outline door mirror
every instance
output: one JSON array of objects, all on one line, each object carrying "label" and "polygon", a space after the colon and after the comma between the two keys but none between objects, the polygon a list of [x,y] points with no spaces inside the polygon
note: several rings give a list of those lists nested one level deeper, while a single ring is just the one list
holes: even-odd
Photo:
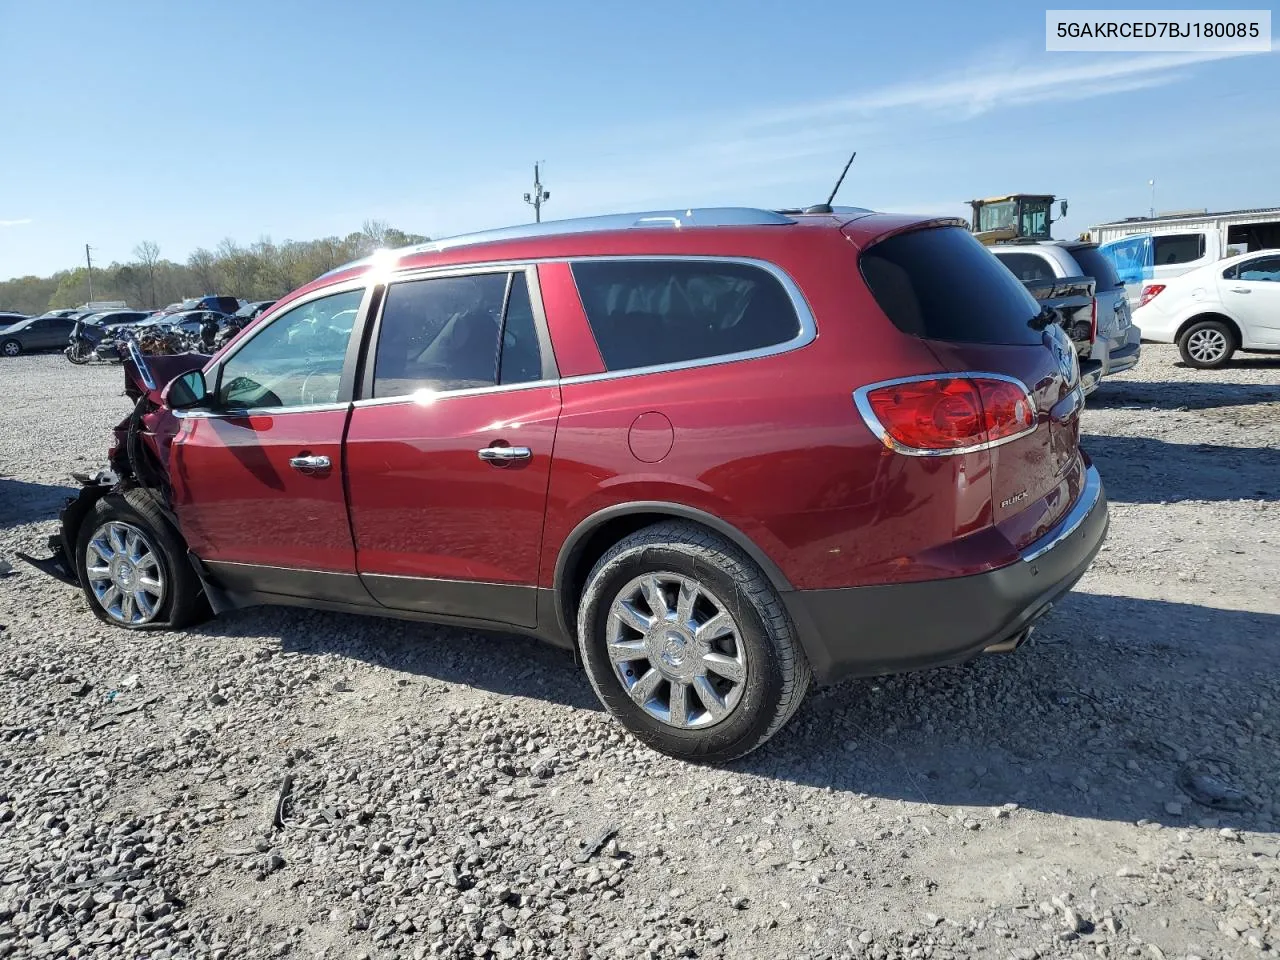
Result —
[{"label": "door mirror", "polygon": [[181,375],[172,380],[165,389],[163,399],[165,405],[174,410],[189,409],[205,405],[208,396],[206,383],[201,370],[194,370]]},{"label": "door mirror", "polygon": [[1068,201],[1064,199],[1060,201],[1059,210],[1060,208],[1060,218],[1065,218],[1067,214],[1068,206]]}]

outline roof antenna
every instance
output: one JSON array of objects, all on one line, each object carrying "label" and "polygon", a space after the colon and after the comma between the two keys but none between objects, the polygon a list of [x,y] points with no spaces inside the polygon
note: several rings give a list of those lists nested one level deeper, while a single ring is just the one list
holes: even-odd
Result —
[{"label": "roof antenna", "polygon": [[855,159],[858,152],[854,151],[845,166],[825,204],[812,205],[804,209],[804,213],[811,214],[829,214],[833,212],[832,203],[850,168],[854,159]]}]

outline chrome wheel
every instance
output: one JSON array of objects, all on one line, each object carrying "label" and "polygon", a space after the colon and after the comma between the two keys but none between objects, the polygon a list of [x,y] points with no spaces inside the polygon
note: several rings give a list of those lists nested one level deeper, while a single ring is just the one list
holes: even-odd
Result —
[{"label": "chrome wheel", "polygon": [[1203,363],[1214,363],[1219,361],[1227,352],[1229,345],[1227,337],[1222,331],[1215,328],[1205,328],[1193,332],[1187,339],[1187,352],[1197,361]]},{"label": "chrome wheel", "polygon": [[160,609],[165,597],[164,573],[158,552],[144,532],[130,523],[111,521],[99,527],[90,539],[86,549],[85,568],[89,586],[102,609],[111,619],[122,624],[136,625],[150,622]]},{"label": "chrome wheel", "polygon": [[648,573],[629,582],[617,595],[609,608],[606,647],[614,672],[631,699],[651,716],[672,727],[681,729],[709,727],[727,718],[739,704],[746,683],[748,666],[746,651],[736,623],[720,599],[691,578],[668,572]]}]

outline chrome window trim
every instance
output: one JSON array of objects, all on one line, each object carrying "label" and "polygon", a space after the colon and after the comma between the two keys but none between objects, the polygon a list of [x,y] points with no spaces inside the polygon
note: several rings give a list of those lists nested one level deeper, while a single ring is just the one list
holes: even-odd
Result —
[{"label": "chrome window trim", "polygon": [[956,373],[938,373],[917,375],[881,381],[860,387],[853,392],[853,399],[858,412],[870,430],[886,448],[895,452],[914,457],[930,457],[951,456],[990,450],[1030,435],[1038,428],[1040,421],[1038,412],[1035,422],[1030,428],[1000,439],[964,447],[934,450],[911,447],[900,443],[888,434],[869,403],[868,394],[875,390],[896,385],[934,380],[969,379],[973,378],[992,379],[1016,385],[1022,390],[1033,412],[1035,408],[1034,399],[1025,383],[1019,379],[1008,375],[981,371],[967,371]]},{"label": "chrome window trim", "polygon": [[1100,474],[1096,466],[1089,466],[1086,470],[1086,483],[1075,504],[1053,529],[1025,548],[1019,555],[1024,562],[1033,562],[1074,534],[1091,514],[1102,497],[1102,484]]},{"label": "chrome window trim", "polygon": [[558,387],[562,381],[554,378],[541,380],[510,384],[499,384],[481,387],[462,388],[454,390],[438,391],[424,391],[419,394],[398,395],[393,397],[371,398],[357,400],[351,405],[357,408],[375,407],[399,404],[432,405],[441,400],[450,398],[483,395],[500,392],[512,392],[547,387]]},{"label": "chrome window trim", "polygon": [[[754,258],[732,256],[664,254],[640,254],[534,258],[459,265],[418,267],[396,272],[387,285],[401,281],[486,272],[511,271],[540,264],[587,262],[668,261],[730,263],[752,266],[766,271],[782,285],[795,311],[800,327],[795,338],[767,347],[687,361],[556,378],[517,384],[503,384],[432,393],[432,401],[458,395],[472,395],[549,386],[564,386],[697,368],[756,359],[783,354],[806,347],[818,337],[814,315],[797,284],[784,270],[772,263]],[[359,399],[353,405],[360,407],[419,401],[409,395],[400,397]],[[540,286],[534,304],[535,318],[540,317],[543,309]]]},{"label": "chrome window trim", "polygon": [[195,409],[169,411],[176,419],[241,419],[253,416],[277,416],[295,413],[310,413],[326,411],[344,410],[351,406],[351,402],[338,402],[338,403],[285,407],[244,408],[231,411],[215,411]]}]

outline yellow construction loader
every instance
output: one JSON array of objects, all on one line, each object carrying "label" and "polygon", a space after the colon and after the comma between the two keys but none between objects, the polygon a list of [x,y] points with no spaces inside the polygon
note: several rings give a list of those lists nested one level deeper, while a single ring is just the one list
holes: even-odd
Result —
[{"label": "yellow construction loader", "polygon": [[[1053,195],[1014,194],[998,197],[971,201],[972,215],[971,229],[977,239],[985,245],[1021,239],[1032,240],[1051,240],[1051,211],[1056,199]],[[1067,210],[1067,199],[1059,202],[1059,219],[1065,217]]]}]

